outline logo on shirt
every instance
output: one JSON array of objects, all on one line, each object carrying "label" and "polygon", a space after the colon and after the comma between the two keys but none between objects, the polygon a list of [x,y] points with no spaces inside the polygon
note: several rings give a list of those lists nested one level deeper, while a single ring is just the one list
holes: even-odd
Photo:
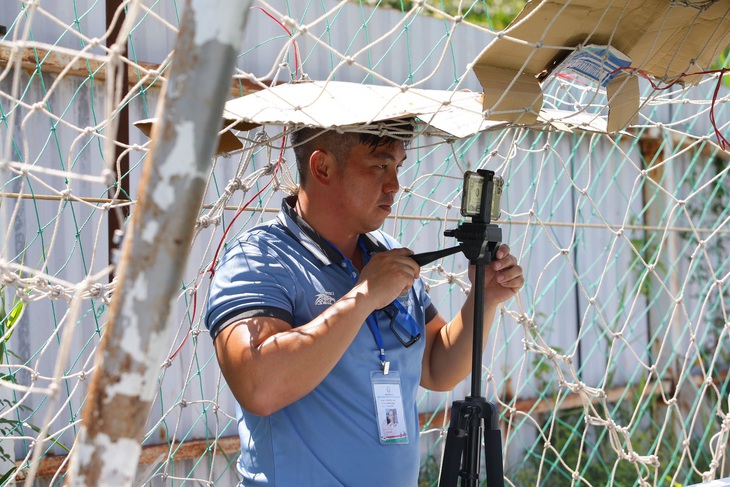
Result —
[{"label": "logo on shirt", "polygon": [[400,294],[396,299],[407,309],[411,306],[413,305],[411,294],[411,289],[408,289]]},{"label": "logo on shirt", "polygon": [[315,298],[315,303],[314,301],[315,306],[327,305],[331,305],[335,303],[334,292],[330,292],[324,291],[324,292],[316,295]]}]

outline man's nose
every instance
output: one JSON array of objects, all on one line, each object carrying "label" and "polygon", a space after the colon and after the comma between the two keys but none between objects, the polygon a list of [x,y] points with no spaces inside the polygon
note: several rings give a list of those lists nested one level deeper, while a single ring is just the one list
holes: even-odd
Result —
[{"label": "man's nose", "polygon": [[387,177],[384,185],[384,189],[383,189],[385,193],[396,193],[399,191],[400,187],[397,170],[396,169],[388,170],[388,177]]}]

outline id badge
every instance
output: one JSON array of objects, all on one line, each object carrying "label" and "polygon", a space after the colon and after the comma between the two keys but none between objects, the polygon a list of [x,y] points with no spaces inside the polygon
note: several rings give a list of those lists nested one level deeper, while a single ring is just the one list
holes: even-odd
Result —
[{"label": "id badge", "polygon": [[371,379],[377,420],[380,444],[408,444],[407,420],[403,403],[400,381],[398,371],[391,371],[386,375],[381,371],[371,371]]}]

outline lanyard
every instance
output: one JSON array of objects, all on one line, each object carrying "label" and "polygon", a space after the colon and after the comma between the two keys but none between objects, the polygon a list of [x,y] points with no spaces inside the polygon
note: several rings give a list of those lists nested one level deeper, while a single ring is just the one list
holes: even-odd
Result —
[{"label": "lanyard", "polygon": [[403,324],[411,335],[413,338],[420,334],[420,328],[418,324],[415,320],[410,314],[404,305],[396,299],[392,302],[398,312],[398,317]]},{"label": "lanyard", "polygon": [[[386,361],[385,352],[385,345],[375,317],[375,311],[367,317],[366,321],[374,338],[377,347],[379,351],[379,357],[384,376],[389,373],[390,362]],[[332,248],[336,250],[338,254],[342,257],[348,268],[348,274],[353,281],[353,284],[357,282],[355,276],[354,278],[356,272],[352,263],[338,248],[331,243],[328,242]],[[363,244],[361,238],[359,238],[359,245],[363,252],[363,265],[366,265],[370,257]]]}]

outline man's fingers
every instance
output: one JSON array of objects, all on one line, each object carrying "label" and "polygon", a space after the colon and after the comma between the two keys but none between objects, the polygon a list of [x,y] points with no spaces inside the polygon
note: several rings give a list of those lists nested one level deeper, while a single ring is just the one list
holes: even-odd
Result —
[{"label": "man's fingers", "polygon": [[515,287],[520,288],[524,283],[524,277],[522,268],[518,265],[515,264],[498,273],[496,277],[496,280],[506,287]]},{"label": "man's fingers", "polygon": [[510,254],[510,247],[506,244],[501,244],[496,253],[497,260],[498,259],[502,259]]}]

